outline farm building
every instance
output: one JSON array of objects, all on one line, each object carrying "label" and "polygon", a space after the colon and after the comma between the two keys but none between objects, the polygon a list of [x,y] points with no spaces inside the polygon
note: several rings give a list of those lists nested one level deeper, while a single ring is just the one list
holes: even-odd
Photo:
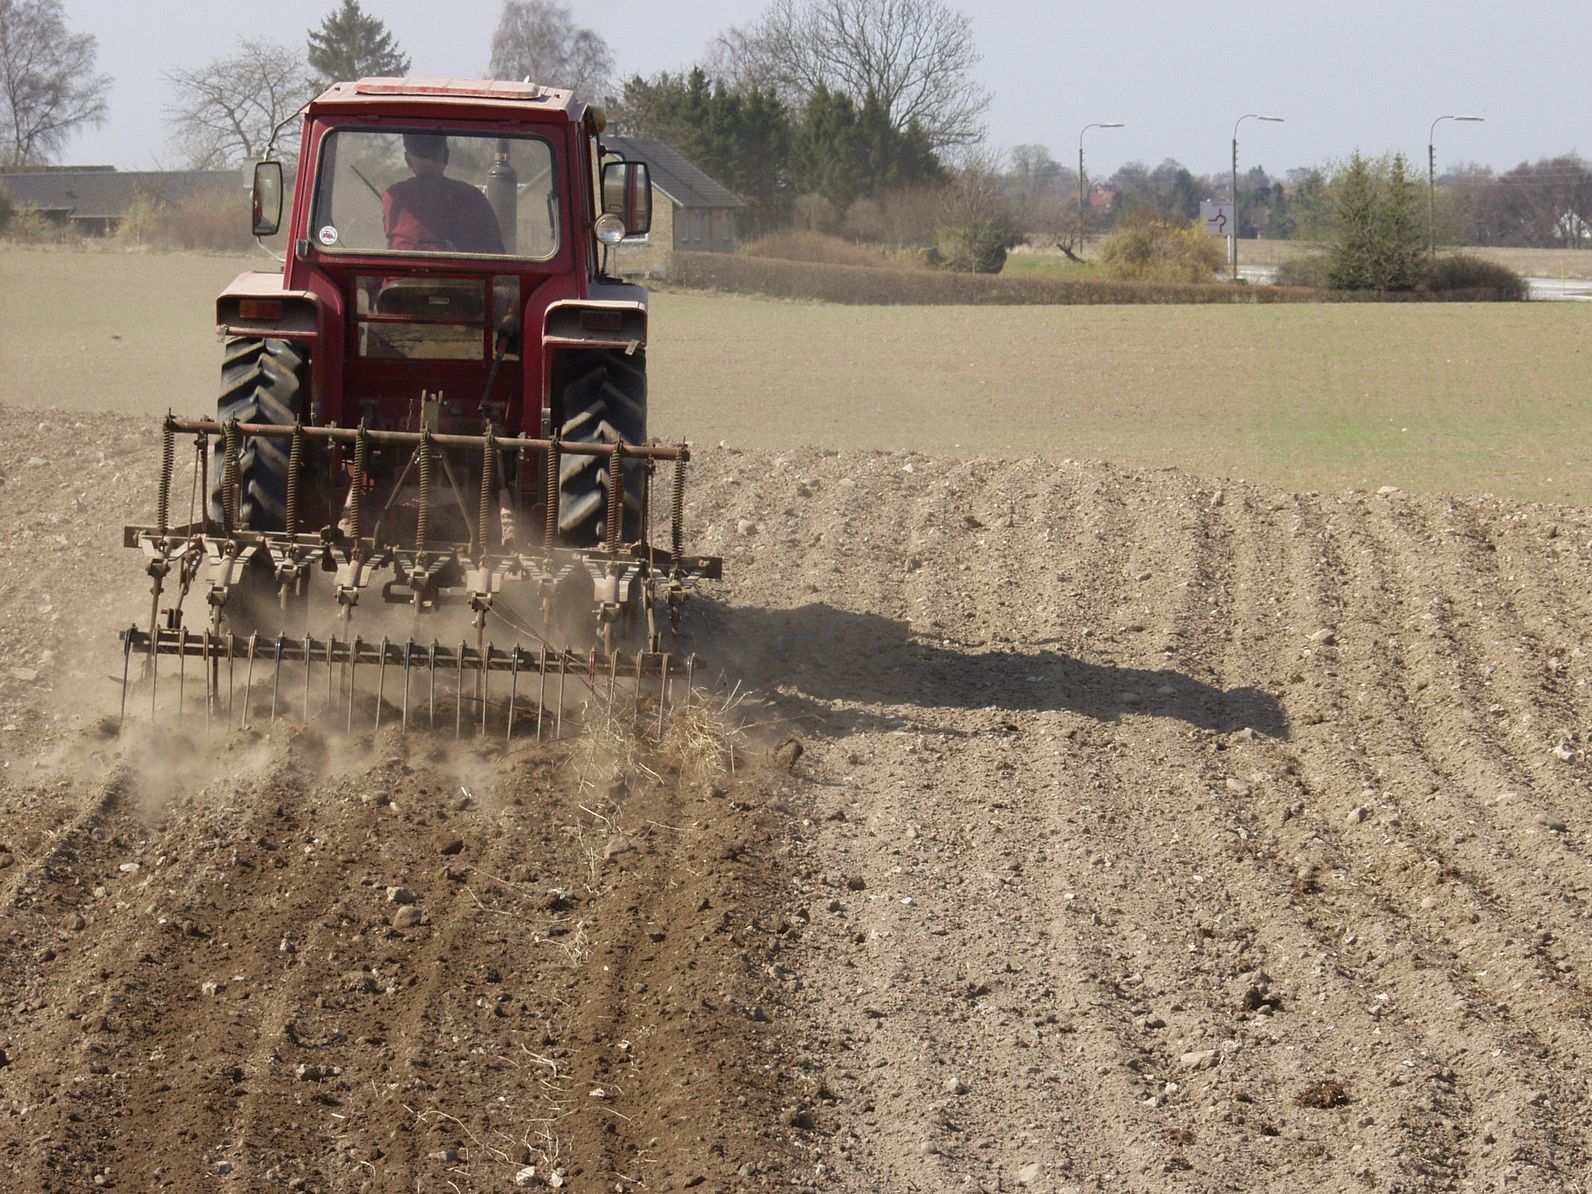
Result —
[{"label": "farm building", "polygon": [[662,141],[650,138],[604,137],[604,146],[629,159],[647,162],[653,191],[653,223],[649,235],[627,239],[618,250],[615,268],[624,274],[649,274],[661,272],[671,250],[733,253],[737,248],[736,215],[746,204]]},{"label": "farm building", "polygon": [[0,173],[0,184],[19,210],[36,210],[48,219],[85,236],[109,236],[140,195],[150,202],[171,204],[194,195],[243,190],[248,182],[239,170],[154,172],[118,171],[113,168],[89,167]]}]

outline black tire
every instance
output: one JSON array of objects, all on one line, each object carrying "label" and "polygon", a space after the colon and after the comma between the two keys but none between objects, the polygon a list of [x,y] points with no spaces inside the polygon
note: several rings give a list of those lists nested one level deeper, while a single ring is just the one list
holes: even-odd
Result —
[{"label": "black tire", "polygon": [[[585,353],[563,391],[561,439],[580,442],[641,444],[646,440],[646,380],[644,354],[627,355],[611,350]],[[585,548],[604,542],[606,535],[610,457],[565,455],[559,459],[559,532],[563,543]],[[630,543],[641,535],[644,462],[632,460],[625,464],[625,507],[621,539]]]},{"label": "black tire", "polygon": [[[217,418],[223,425],[234,418],[241,422],[292,426],[307,409],[311,382],[307,347],[289,340],[233,337],[226,340]],[[240,445],[238,530],[277,531],[285,529],[290,442],[285,439],[248,438]],[[214,446],[211,468],[210,517],[219,524],[224,521],[223,485],[225,474],[225,443],[218,438]]]}]

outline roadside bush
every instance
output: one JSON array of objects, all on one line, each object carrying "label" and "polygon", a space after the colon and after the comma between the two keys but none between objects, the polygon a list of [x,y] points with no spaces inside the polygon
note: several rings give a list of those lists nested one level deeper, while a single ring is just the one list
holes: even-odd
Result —
[{"label": "roadside bush", "polygon": [[113,235],[116,241],[137,246],[153,244],[160,235],[167,221],[163,207],[142,190],[135,189],[133,197],[117,225]]},{"label": "roadside bush", "polygon": [[1303,254],[1289,259],[1278,265],[1277,281],[1279,285],[1298,287],[1327,288],[1331,260],[1325,253]]},{"label": "roadside bush", "polygon": [[1419,289],[1442,294],[1452,294],[1456,292],[1487,293],[1496,301],[1524,301],[1528,296],[1528,284],[1523,276],[1504,265],[1468,254],[1453,254],[1439,257],[1428,266]]},{"label": "roadside bush", "polygon": [[229,251],[249,248],[252,244],[249,195],[240,188],[231,187],[190,194],[161,207],[154,241],[163,247],[199,250]]},{"label": "roadside bush", "polygon": [[1146,280],[1193,283],[1209,281],[1223,265],[1222,244],[1208,236],[1188,218],[1162,211],[1134,211],[1124,221],[1123,226],[1106,241],[1100,255],[1101,264],[1112,277],[1127,280]]},{"label": "roadside bush", "polygon": [[795,229],[835,234],[841,227],[840,215],[834,204],[825,196],[815,193],[807,193],[797,197],[793,204],[791,224]]},{"label": "roadside bush", "polygon": [[785,229],[770,233],[744,246],[743,252],[750,256],[802,262],[884,268],[891,263],[881,254],[838,237],[810,230]]},{"label": "roadside bush", "polygon": [[36,208],[25,207],[14,210],[4,229],[5,239],[15,243],[33,245],[62,242],[70,238],[63,226],[49,219]]},{"label": "roadside bush", "polygon": [[0,187],[0,232],[3,232],[14,211],[14,204],[9,194],[4,187]]}]

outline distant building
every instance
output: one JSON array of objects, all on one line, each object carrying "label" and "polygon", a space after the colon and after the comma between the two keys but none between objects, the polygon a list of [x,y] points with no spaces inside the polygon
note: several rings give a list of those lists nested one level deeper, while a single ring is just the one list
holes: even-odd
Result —
[{"label": "distant building", "polygon": [[103,167],[61,168],[0,173],[0,185],[12,199],[18,210],[34,209],[48,219],[87,237],[111,235],[139,194],[151,202],[171,204],[196,194],[244,190],[247,180],[239,170],[207,171],[125,172]]},{"label": "distant building", "polygon": [[627,239],[618,249],[613,268],[625,274],[654,274],[664,270],[670,250],[734,253],[737,246],[736,215],[746,204],[662,141],[655,139],[612,136],[603,138],[604,146],[628,159],[647,163],[653,192],[653,222],[649,235]]}]

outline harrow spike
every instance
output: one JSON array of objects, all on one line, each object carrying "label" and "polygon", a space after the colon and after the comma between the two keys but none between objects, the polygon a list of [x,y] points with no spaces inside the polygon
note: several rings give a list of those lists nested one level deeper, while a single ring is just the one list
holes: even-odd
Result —
[{"label": "harrow spike", "polygon": [[380,645],[380,654],[378,664],[378,686],[377,690],[373,732],[379,733],[384,695],[384,678],[389,641],[388,637],[384,635]]},{"label": "harrow spike", "polygon": [[657,737],[661,740],[664,730],[668,690],[670,656],[666,654],[662,656],[659,704],[657,724]]},{"label": "harrow spike", "polygon": [[124,667],[119,723],[125,721],[128,686],[130,677],[130,663],[133,641],[133,636],[136,631],[136,623],[130,629],[123,634],[124,652]]},{"label": "harrow spike", "polygon": [[517,644],[512,648],[510,658],[511,662],[510,669],[511,688],[508,709],[505,741],[512,744],[513,730],[517,692],[517,679],[520,649]]},{"label": "harrow spike", "polygon": [[410,688],[410,675],[413,640],[409,639],[405,641],[403,657],[403,688],[401,734],[406,735],[408,723]]},{"label": "harrow spike", "polygon": [[277,715],[281,668],[283,658],[284,634],[279,633],[276,639],[274,649],[274,667],[272,689],[270,724],[274,725]]},{"label": "harrow spike", "polygon": [[431,731],[435,732],[436,663],[436,658],[438,646],[437,640],[433,639],[428,652],[429,693],[428,700],[428,726]]},{"label": "harrow spike", "polygon": [[311,649],[312,641],[307,632],[304,638],[303,720],[306,727],[311,722],[310,699],[311,671],[312,653]]},{"label": "harrow spike", "polygon": [[249,635],[248,642],[245,687],[245,698],[243,706],[242,723],[243,727],[247,728],[249,724],[249,708],[252,691],[252,675],[257,646],[258,632],[254,631]]},{"label": "harrow spike", "polygon": [[487,734],[488,724],[489,691],[490,661],[493,649],[491,643],[487,643],[485,655],[478,654],[481,707],[481,733],[484,738]]},{"label": "harrow spike", "polygon": [[334,701],[334,686],[336,678],[335,651],[337,641],[335,634],[329,636],[326,647],[326,660],[328,668],[328,678],[326,699],[323,711],[324,716],[329,717],[332,712]]},{"label": "harrow spike", "polygon": [[569,649],[567,646],[559,655],[560,673],[558,697],[558,704],[555,721],[555,741],[562,738],[562,726],[565,698],[565,686],[568,673]]},{"label": "harrow spike", "polygon": [[544,641],[540,649],[540,670],[536,722],[536,737],[538,742],[542,741],[543,731],[543,721],[545,705],[548,658],[547,646]]},{"label": "harrow spike", "polygon": [[210,681],[212,664],[211,655],[211,633],[208,627],[202,632],[202,642],[206,683],[206,696],[205,700],[207,732],[212,730],[214,706],[214,692]]},{"label": "harrow spike", "polygon": [[236,635],[229,631],[227,637],[228,702],[227,707],[228,729],[232,728],[235,705],[234,693],[235,685]]},{"label": "harrow spike", "polygon": [[184,712],[186,672],[186,654],[187,626],[179,628],[178,637],[179,677],[179,696],[178,717],[180,722]]},{"label": "harrow spike", "polygon": [[349,667],[348,710],[345,731],[351,734],[357,688],[357,666],[361,643],[361,638],[357,635],[351,640],[348,659]]},{"label": "harrow spike", "polygon": [[152,627],[149,642],[149,665],[151,684],[151,721],[155,718],[157,710],[156,704],[158,681],[158,642],[157,637],[159,632],[158,624]]},{"label": "harrow spike", "polygon": [[464,659],[466,644],[462,639],[456,660],[456,705],[455,736],[456,740],[462,739],[462,707],[464,672]]}]

